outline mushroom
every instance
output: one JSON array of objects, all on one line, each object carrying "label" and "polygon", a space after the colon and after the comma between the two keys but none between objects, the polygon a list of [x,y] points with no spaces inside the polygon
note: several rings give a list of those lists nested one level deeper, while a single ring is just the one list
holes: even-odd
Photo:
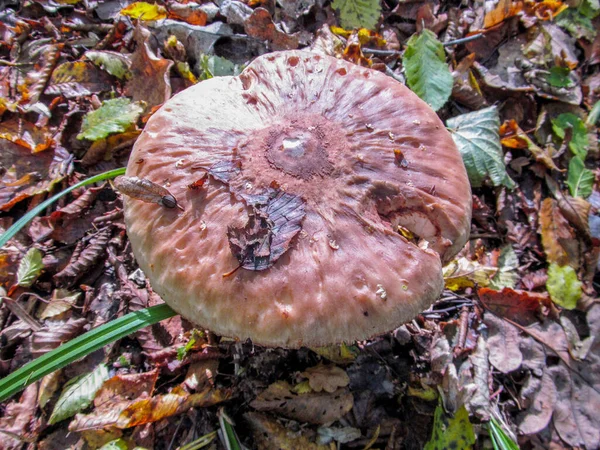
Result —
[{"label": "mushroom", "polygon": [[330,57],[302,51],[282,51],[258,57],[238,77],[222,77],[206,80],[172,97],[151,118],[134,146],[126,174],[166,186],[184,211],[125,197],[125,217],[133,252],[156,292],[183,317],[214,332],[268,346],[315,346],[365,339],[394,329],[426,309],[441,293],[443,286],[441,267],[461,249],[468,237],[471,213],[471,192],[462,159],[443,123],[427,105],[404,86],[384,74]]}]

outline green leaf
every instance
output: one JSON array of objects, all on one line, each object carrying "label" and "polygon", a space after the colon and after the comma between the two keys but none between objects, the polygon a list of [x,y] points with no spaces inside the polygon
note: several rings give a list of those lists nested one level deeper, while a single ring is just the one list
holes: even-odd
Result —
[{"label": "green leaf", "polygon": [[490,434],[492,439],[492,442],[494,449],[503,450],[519,450],[518,444],[508,436],[508,435],[504,430],[501,423],[494,418],[491,418],[490,422],[488,423],[488,427],[491,432]]},{"label": "green leaf", "polygon": [[598,100],[593,106],[588,115],[588,117],[586,121],[586,125],[590,126],[594,126],[598,121],[600,118],[600,100]]},{"label": "green leaf", "polygon": [[571,160],[569,164],[567,182],[571,196],[587,198],[592,192],[595,180],[595,176],[593,172],[585,167],[584,161],[576,155]]},{"label": "green leaf", "polygon": [[82,130],[77,139],[87,139],[92,141],[96,141],[104,138],[113,133],[118,133],[126,131],[130,126],[136,122],[143,110],[142,106],[138,102],[133,103],[127,98],[118,98],[105,101],[100,108],[87,114],[83,119]]},{"label": "green leaf", "polygon": [[573,87],[574,83],[569,76],[571,72],[570,68],[556,66],[551,68],[550,68],[549,72],[546,77],[546,81],[553,87],[562,88]]},{"label": "green leaf", "polygon": [[453,78],[446,63],[446,58],[443,46],[434,33],[425,28],[421,33],[414,34],[409,40],[402,60],[408,85],[417,95],[437,111],[445,104],[451,95],[453,84]]},{"label": "green leaf", "polygon": [[334,0],[331,5],[339,14],[340,25],[346,29],[352,29],[365,28],[374,30],[379,20],[381,12],[381,6],[379,0]]},{"label": "green leaf", "polygon": [[44,376],[73,362],[144,327],[149,326],[176,315],[174,311],[166,304],[161,304],[156,306],[136,311],[102,325],[87,332],[30,362],[0,380],[0,403]]},{"label": "green leaf", "polygon": [[126,168],[120,168],[105,172],[104,172],[84,180],[64,190],[34,207],[10,227],[5,233],[0,236],[0,248],[2,247],[35,217],[58,200],[67,194],[81,187],[101,181],[114,178],[125,174]]},{"label": "green leaf", "polygon": [[36,248],[31,247],[20,262],[17,274],[17,284],[22,287],[29,287],[33,284],[40,274],[44,267],[42,260],[42,253]]},{"label": "green leaf", "polygon": [[432,435],[431,439],[427,442],[424,448],[426,450],[437,450],[454,448],[464,450],[472,448],[475,441],[475,436],[472,425],[469,420],[468,412],[463,405],[458,409],[453,417],[448,418],[441,403],[437,407],[434,414],[434,421]]},{"label": "green leaf", "polygon": [[574,38],[584,38],[590,42],[594,41],[597,31],[591,19],[584,14],[578,9],[568,8],[556,17],[556,24],[568,31]]},{"label": "green leaf", "polygon": [[105,71],[119,79],[130,79],[132,75],[130,71],[130,62],[127,55],[110,51],[87,51],[84,56]]},{"label": "green leaf", "polygon": [[551,298],[555,303],[564,308],[570,310],[575,308],[582,294],[582,284],[578,279],[575,270],[570,266],[560,266],[554,263],[548,267],[546,287]]},{"label": "green leaf", "polygon": [[80,376],[73,379],[68,382],[63,389],[51,415],[48,422],[51,425],[73,416],[87,407],[91,404],[96,394],[103,384],[109,377],[107,366],[101,363],[94,371]]},{"label": "green leaf", "polygon": [[596,18],[600,13],[600,0],[583,0],[579,6],[578,11],[584,16],[590,19]]},{"label": "green leaf", "polygon": [[586,158],[589,144],[587,127],[582,119],[573,113],[564,113],[551,120],[554,134],[561,139],[564,139],[568,128],[572,128],[572,135],[569,143],[569,147],[573,154],[580,157],[583,161]]},{"label": "green leaf", "polygon": [[128,450],[129,448],[127,442],[122,439],[118,438],[120,439],[113,440],[105,444],[97,450]]},{"label": "green leaf", "polygon": [[202,54],[199,59],[200,79],[203,80],[221,76],[232,76],[237,75],[242,71],[240,66],[225,58],[213,55]]},{"label": "green leaf", "polygon": [[475,187],[480,187],[486,177],[490,178],[494,186],[504,185],[510,189],[515,188],[515,183],[507,174],[503,159],[503,155],[499,135],[500,118],[495,106],[458,116],[448,120],[447,125],[458,148],[462,155],[471,184]]}]

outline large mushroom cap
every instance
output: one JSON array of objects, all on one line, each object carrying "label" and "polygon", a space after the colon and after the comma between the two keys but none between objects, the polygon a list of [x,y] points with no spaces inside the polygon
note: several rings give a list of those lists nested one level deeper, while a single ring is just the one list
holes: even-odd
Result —
[{"label": "large mushroom cap", "polygon": [[[470,187],[461,157],[444,125],[429,107],[405,87],[383,74],[333,58],[301,51],[266,54],[252,62],[239,77],[218,77],[200,83],[171,98],[150,120],[135,146],[126,173],[166,186],[185,210],[169,209],[127,197],[125,204],[128,232],[136,258],[157,292],[183,317],[220,334],[272,346],[315,346],[367,338],[396,328],[429,306],[439,295],[443,286],[441,264],[454,256],[468,238],[471,209]],[[187,187],[206,174],[208,179],[200,190]]]}]

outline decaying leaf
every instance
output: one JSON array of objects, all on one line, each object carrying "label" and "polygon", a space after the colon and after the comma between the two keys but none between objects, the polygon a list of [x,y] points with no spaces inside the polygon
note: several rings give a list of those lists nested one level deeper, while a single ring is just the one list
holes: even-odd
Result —
[{"label": "decaying leaf", "polygon": [[548,169],[555,170],[560,170],[556,165],[553,160],[549,150],[545,150],[536,145],[522,129],[518,126],[517,122],[511,119],[503,124],[500,128],[501,144],[507,147],[518,149],[525,149],[529,150],[537,161],[545,165]]},{"label": "decaying leaf", "polygon": [[471,449],[475,441],[475,436],[471,422],[470,423],[468,413],[464,406],[459,408],[452,417],[448,417],[441,403],[440,402],[435,411],[432,436],[425,446],[425,450],[443,450],[452,448],[463,449]]},{"label": "decaying leaf", "polygon": [[243,268],[250,270],[264,270],[272,266],[288,249],[294,236],[301,230],[301,222],[305,215],[304,202],[300,197],[280,191],[274,190],[265,194],[244,198],[250,209],[248,221],[244,227],[228,227],[228,235],[231,251]]},{"label": "decaying leaf", "polygon": [[444,279],[446,288],[455,291],[468,287],[474,287],[476,284],[480,286],[488,286],[492,278],[497,274],[498,270],[496,267],[485,266],[476,261],[473,261],[465,257],[461,257],[444,266],[443,271]]},{"label": "decaying leaf", "polygon": [[298,421],[319,424],[325,424],[337,420],[353,408],[353,395],[345,388],[338,389],[332,393],[322,392],[312,392],[300,394],[294,392],[294,388],[289,383],[281,381],[272,384],[255,399],[250,405],[257,410],[273,412]]},{"label": "decaying leaf", "polygon": [[166,188],[147,179],[135,177],[120,176],[114,179],[115,186],[119,192],[132,198],[149,203],[155,203],[166,208],[171,209],[177,207],[182,209],[178,204],[175,198]]},{"label": "decaying leaf", "polygon": [[68,98],[76,98],[102,92],[110,89],[112,84],[109,76],[90,62],[82,61],[76,61],[72,62],[66,62],[60,65],[54,70],[46,88],[44,93],[54,95],[61,94]]},{"label": "decaying leaf", "polygon": [[503,159],[502,149],[500,144],[499,131],[500,124],[498,112],[496,107],[490,107],[478,111],[461,115],[448,120],[447,124],[450,129],[453,138],[462,156],[471,182],[474,187],[478,187],[482,185],[486,177],[489,177],[495,186],[503,185],[511,189],[515,187],[515,183],[507,174]]},{"label": "decaying leaf", "polygon": [[302,372],[302,376],[308,379],[309,385],[314,392],[319,392],[324,391],[330,393],[334,392],[339,388],[346,387],[350,381],[348,376],[344,370],[334,365],[325,365],[321,364],[317,366],[309,368],[306,371]]},{"label": "decaying leaf", "polygon": [[6,450],[18,450],[22,449],[25,441],[30,441],[30,433],[34,431],[36,426],[34,419],[37,407],[36,401],[37,397],[37,384],[35,383],[26,388],[18,401],[10,402],[5,408],[3,415],[0,419],[0,430],[7,432],[5,433],[0,433],[2,448]]},{"label": "decaying leaf", "polygon": [[541,239],[548,262],[563,265],[572,265],[578,268],[579,260],[579,245],[576,239],[576,235],[566,219],[564,218],[556,201],[550,198],[543,199],[539,216]]},{"label": "decaying leaf", "polygon": [[32,336],[32,352],[34,356],[38,356],[60,346],[63,343],[77,336],[82,333],[84,328],[87,324],[87,320],[82,318],[80,319],[70,319],[65,323],[57,323],[35,332]]},{"label": "decaying leaf", "polygon": [[489,329],[488,344],[490,350],[489,357],[490,363],[497,369],[504,373],[508,373],[518,369],[523,361],[523,356],[519,347],[521,342],[520,331],[516,327],[504,320],[487,312],[484,316],[484,322]]},{"label": "decaying leaf", "polygon": [[127,79],[131,78],[131,74],[130,70],[131,62],[129,55],[110,51],[94,51],[90,50],[85,53],[85,57],[104,70],[108,73],[120,79]]},{"label": "decaying leaf", "polygon": [[253,432],[255,443],[259,448],[266,450],[291,450],[295,449],[318,450],[327,450],[331,448],[327,445],[319,445],[314,442],[314,435],[312,440],[308,431],[295,432],[280,424],[273,418],[265,414],[253,412],[248,412],[244,416]]},{"label": "decaying leaf", "polygon": [[506,318],[512,321],[525,326],[534,323],[543,318],[551,310],[552,306],[550,299],[547,294],[536,293],[505,288],[500,291],[484,288],[479,288],[478,294],[484,306],[498,316]]},{"label": "decaying leaf", "polygon": [[6,140],[25,148],[31,151],[31,153],[38,153],[49,149],[54,145],[54,141],[47,131],[27,121],[19,119],[12,119],[0,122],[0,140]]},{"label": "decaying leaf", "polygon": [[298,40],[293,36],[288,35],[279,29],[274,23],[268,10],[264,8],[260,7],[255,9],[251,15],[244,24],[245,31],[248,35],[258,39],[267,41],[274,50],[286,50],[298,48]]}]

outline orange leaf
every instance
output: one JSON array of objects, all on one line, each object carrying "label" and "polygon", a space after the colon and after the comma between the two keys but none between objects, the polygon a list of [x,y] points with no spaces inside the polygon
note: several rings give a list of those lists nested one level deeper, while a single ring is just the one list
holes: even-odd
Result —
[{"label": "orange leaf", "polygon": [[487,29],[492,27],[502,22],[507,19],[516,15],[521,12],[523,8],[523,4],[521,1],[505,0],[500,0],[496,7],[491,11],[486,14],[484,18],[484,28]]},{"label": "orange leaf", "polygon": [[500,291],[493,290],[488,288],[479,288],[478,293],[480,299],[484,306],[495,314],[525,326],[536,322],[542,319],[550,313],[556,311],[547,293],[537,293],[526,291],[516,290],[509,288],[505,288]]}]

